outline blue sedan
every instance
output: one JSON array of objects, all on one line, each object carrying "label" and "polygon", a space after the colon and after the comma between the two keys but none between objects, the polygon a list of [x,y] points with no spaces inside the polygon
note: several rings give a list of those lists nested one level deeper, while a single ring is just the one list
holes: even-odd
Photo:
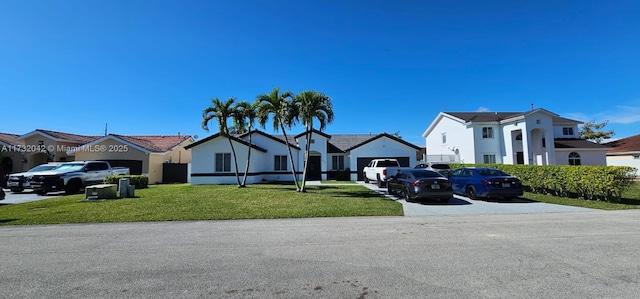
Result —
[{"label": "blue sedan", "polygon": [[452,184],[453,192],[457,194],[464,195],[471,199],[497,197],[501,197],[507,199],[511,199],[523,195],[523,190],[521,181],[517,178],[497,169],[491,168],[469,167],[465,167],[454,170],[449,177]]}]

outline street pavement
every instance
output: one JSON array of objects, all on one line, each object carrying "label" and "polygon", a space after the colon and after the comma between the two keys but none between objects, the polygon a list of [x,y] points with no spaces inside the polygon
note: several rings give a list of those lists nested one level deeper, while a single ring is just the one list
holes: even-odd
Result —
[{"label": "street pavement", "polygon": [[370,217],[214,221],[15,226],[0,227],[0,298],[637,298],[640,291],[639,210],[623,211],[438,216],[416,217]]}]

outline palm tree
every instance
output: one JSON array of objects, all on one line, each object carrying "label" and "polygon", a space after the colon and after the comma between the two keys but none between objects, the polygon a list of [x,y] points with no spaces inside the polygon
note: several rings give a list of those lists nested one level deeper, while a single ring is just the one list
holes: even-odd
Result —
[{"label": "palm tree", "polygon": [[241,186],[246,186],[246,182],[248,174],[250,162],[251,155],[252,139],[252,127],[256,120],[257,116],[257,112],[260,102],[256,100],[254,103],[250,104],[247,102],[240,102],[235,105],[233,109],[237,112],[233,118],[235,128],[238,128],[238,133],[243,133],[248,132],[249,140],[249,145],[246,164],[245,167],[244,176],[242,181]]},{"label": "palm tree", "polygon": [[228,140],[231,148],[235,166],[234,168],[238,186],[241,187],[238,171],[238,165],[234,146],[229,133],[229,128],[227,124],[228,119],[236,115],[236,111],[232,106],[235,100],[235,97],[230,97],[227,101],[223,102],[216,98],[212,99],[212,105],[203,110],[202,117],[202,121],[201,125],[204,130],[208,132],[209,130],[208,124],[213,118],[217,119],[220,135],[226,137]]},{"label": "palm tree", "polygon": [[300,189],[298,182],[292,153],[286,132],[285,127],[290,128],[297,118],[292,99],[294,95],[289,91],[287,91],[280,93],[280,89],[275,87],[270,94],[263,94],[258,96],[257,100],[260,104],[258,111],[258,123],[264,128],[270,114],[272,115],[272,122],[274,131],[282,130],[287,147],[294,181],[298,192]]},{"label": "palm tree", "polygon": [[301,191],[305,193],[305,188],[306,180],[313,128],[313,124],[314,120],[317,120],[319,124],[319,131],[323,131],[328,123],[332,123],[334,116],[331,100],[330,98],[322,93],[314,91],[304,91],[296,96],[294,99],[299,109],[299,116],[300,120],[305,127],[306,141],[306,146],[304,160],[304,167],[301,187]]}]

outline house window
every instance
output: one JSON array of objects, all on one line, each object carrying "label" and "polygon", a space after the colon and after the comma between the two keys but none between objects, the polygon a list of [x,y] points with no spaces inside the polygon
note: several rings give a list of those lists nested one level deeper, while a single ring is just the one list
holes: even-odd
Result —
[{"label": "house window", "polygon": [[332,170],[344,170],[344,156],[332,156]]},{"label": "house window", "polygon": [[496,163],[496,159],[495,154],[487,154],[483,155],[483,162],[486,164],[492,164]]},{"label": "house window", "polygon": [[542,138],[542,147],[545,148],[546,148],[546,138]]},{"label": "house window", "polygon": [[541,120],[537,119],[536,122],[536,124],[541,124]]},{"label": "house window", "polygon": [[491,127],[483,127],[482,130],[482,138],[493,138],[493,128]]},{"label": "house window", "polygon": [[573,128],[571,127],[563,127],[563,135],[568,136],[570,136],[574,135],[573,130]]},{"label": "house window", "polygon": [[446,144],[447,139],[446,137],[446,133],[442,133],[442,144]]},{"label": "house window", "polygon": [[274,170],[279,171],[286,171],[287,169],[287,156],[285,155],[277,155],[279,156],[274,156]]},{"label": "house window", "polygon": [[316,143],[315,142],[315,139],[311,139],[310,142],[312,144]]},{"label": "house window", "polygon": [[215,171],[218,172],[230,172],[231,153],[216,153],[215,156]]},{"label": "house window", "polygon": [[575,152],[571,152],[568,157],[569,166],[570,165],[581,165],[580,160],[580,156],[579,154]]}]

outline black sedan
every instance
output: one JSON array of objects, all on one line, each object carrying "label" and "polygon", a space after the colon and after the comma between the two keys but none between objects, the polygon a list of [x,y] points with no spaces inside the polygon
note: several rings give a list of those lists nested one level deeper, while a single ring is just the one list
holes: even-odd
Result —
[{"label": "black sedan", "polygon": [[430,199],[438,199],[443,202],[448,202],[453,196],[453,192],[451,184],[449,180],[440,174],[434,171],[422,169],[402,169],[394,176],[389,179],[387,183],[388,193],[400,195],[408,202]]}]

